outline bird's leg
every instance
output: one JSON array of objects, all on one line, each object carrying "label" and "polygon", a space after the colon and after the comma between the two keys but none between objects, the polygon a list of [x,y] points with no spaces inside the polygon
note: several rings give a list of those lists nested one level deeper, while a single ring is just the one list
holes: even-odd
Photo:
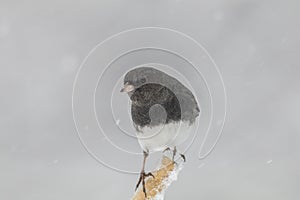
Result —
[{"label": "bird's leg", "polygon": [[147,197],[145,183],[145,178],[149,176],[152,176],[154,178],[153,174],[151,172],[149,173],[145,173],[145,168],[146,160],[149,154],[148,152],[144,151],[143,152],[144,156],[142,168],[140,175],[140,177],[135,189],[136,191],[139,186],[141,182],[143,186],[143,191],[145,195],[145,197]]},{"label": "bird's leg", "polygon": [[173,163],[175,158],[175,157],[177,153],[177,150],[176,145],[173,150],[173,154],[172,157]]}]

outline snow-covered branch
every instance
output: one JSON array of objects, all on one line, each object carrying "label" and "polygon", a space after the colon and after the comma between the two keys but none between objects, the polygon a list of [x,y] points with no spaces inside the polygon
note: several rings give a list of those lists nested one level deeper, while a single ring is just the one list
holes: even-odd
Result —
[{"label": "snow-covered branch", "polygon": [[161,167],[160,165],[159,169],[152,173],[153,174],[155,178],[149,177],[147,179],[145,184],[147,193],[147,199],[145,196],[142,189],[137,190],[137,191],[132,199],[133,200],[163,200],[166,189],[170,186],[173,181],[177,180],[177,177],[183,166],[182,162],[178,164],[173,162],[170,158],[164,156],[161,162]]}]

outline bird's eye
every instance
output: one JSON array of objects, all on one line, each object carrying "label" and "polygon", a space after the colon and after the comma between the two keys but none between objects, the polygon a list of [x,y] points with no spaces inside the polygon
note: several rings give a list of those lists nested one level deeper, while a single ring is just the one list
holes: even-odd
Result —
[{"label": "bird's eye", "polygon": [[146,82],[146,78],[141,78],[141,83],[145,83]]}]

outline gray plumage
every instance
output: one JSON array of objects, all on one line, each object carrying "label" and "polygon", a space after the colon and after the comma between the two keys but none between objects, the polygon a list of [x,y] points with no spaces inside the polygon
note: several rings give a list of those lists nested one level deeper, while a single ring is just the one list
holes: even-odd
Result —
[{"label": "gray plumage", "polygon": [[181,113],[180,104],[174,93],[166,87],[159,84],[149,83],[150,84],[145,84],[136,89],[134,93],[130,97],[132,101],[131,113],[133,121],[139,127],[150,126],[154,126],[162,124],[167,124],[171,122],[178,122],[181,118]]},{"label": "gray plumage", "polygon": [[[146,198],[145,178],[148,176],[154,176],[150,173],[145,173],[145,168],[146,160],[150,152],[162,151],[173,148],[173,153],[172,158],[174,162],[177,151],[177,146],[181,144],[194,132],[195,122],[200,111],[196,100],[191,91],[176,79],[157,69],[149,67],[139,67],[128,72],[124,78],[124,86],[121,90],[121,92],[125,92],[130,96],[131,102],[131,114],[134,125],[137,131],[137,135],[138,141],[143,150],[144,156],[143,164],[139,179],[135,189],[137,189],[142,182],[143,190]],[[185,155],[181,154],[180,155],[184,161],[186,160]]]},{"label": "gray plumage", "polygon": [[200,111],[196,100],[192,92],[179,81],[176,79],[163,72],[151,67],[139,67],[130,71],[125,75],[124,84],[129,84],[134,86],[135,90],[128,93],[132,101],[132,105],[131,110],[133,122],[135,123],[137,130],[140,127],[156,125],[161,123],[166,124],[173,122],[178,122],[179,120],[186,121],[193,123],[199,114]]}]

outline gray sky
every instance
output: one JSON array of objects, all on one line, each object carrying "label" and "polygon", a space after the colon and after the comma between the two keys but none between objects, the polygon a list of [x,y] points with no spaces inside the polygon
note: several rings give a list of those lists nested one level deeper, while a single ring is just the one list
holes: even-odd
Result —
[{"label": "gray sky", "polygon": [[[80,64],[94,46],[108,37],[121,31],[142,26],[156,26],[170,28],[186,33],[202,44],[208,51],[220,69],[227,91],[228,102],[226,122],[221,139],[210,156],[201,161],[195,156],[198,146],[186,154],[188,161],[178,179],[167,192],[166,199],[179,200],[184,199],[235,200],[274,199],[296,199],[300,197],[298,186],[300,182],[300,124],[300,81],[299,77],[300,25],[299,0],[278,1],[264,0],[169,1],[137,1],[88,1],[10,1],[0,0],[0,87],[1,91],[0,116],[0,198],[16,200],[39,200],[68,199],[72,200],[121,199],[128,199],[132,196],[138,176],[116,172],[100,164],[87,153],[78,139],[72,116],[72,106],[71,101],[73,81]],[[136,169],[140,168],[142,157],[129,158],[112,153],[110,145],[104,141],[98,147],[105,161]],[[120,140],[119,143],[138,153],[140,149],[136,140]],[[128,105],[125,97],[114,103]],[[127,116],[127,107],[122,107],[124,116]],[[151,165],[156,162],[154,158]]]}]

